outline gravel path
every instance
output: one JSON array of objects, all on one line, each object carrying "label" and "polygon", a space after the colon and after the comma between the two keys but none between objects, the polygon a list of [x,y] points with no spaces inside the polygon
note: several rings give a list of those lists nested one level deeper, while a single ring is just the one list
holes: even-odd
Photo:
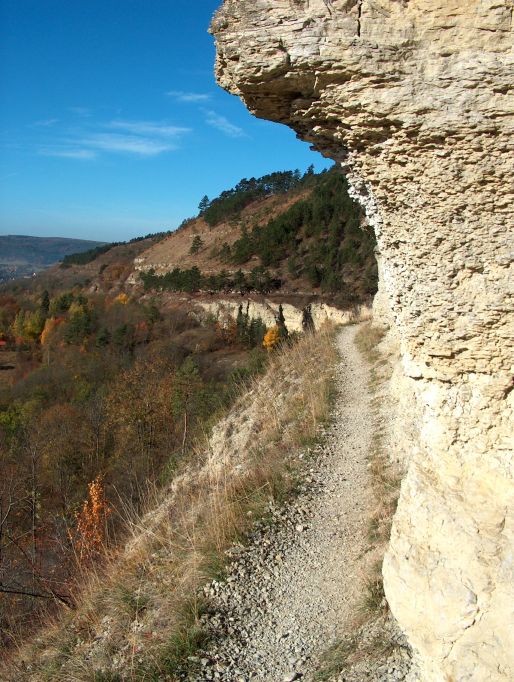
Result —
[{"label": "gravel path", "polygon": [[235,547],[227,581],[222,583],[213,582],[206,590],[213,607],[206,618],[207,626],[214,638],[213,648],[202,656],[202,680],[280,682],[297,679],[312,680],[320,656],[350,621],[360,589],[362,557],[366,550],[367,511],[371,501],[366,457],[369,452],[373,426],[368,387],[368,369],[354,343],[357,326],[342,328],[337,340],[341,358],[336,374],[337,396],[331,424],[304,468],[305,473],[300,493],[288,507],[272,510],[273,522],[257,526],[248,548]]}]

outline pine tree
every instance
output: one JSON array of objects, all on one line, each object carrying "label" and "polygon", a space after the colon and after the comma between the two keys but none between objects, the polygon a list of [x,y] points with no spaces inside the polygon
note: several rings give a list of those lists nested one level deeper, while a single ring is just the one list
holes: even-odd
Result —
[{"label": "pine tree", "polygon": [[198,253],[202,247],[204,243],[200,235],[195,235],[192,241],[192,242],[189,253],[193,255]]},{"label": "pine tree", "polygon": [[40,305],[40,309],[41,311],[45,317],[47,316],[49,312],[50,302],[49,292],[46,290],[44,290],[41,297]]},{"label": "pine tree", "polygon": [[285,322],[285,316],[284,316],[282,304],[280,303],[277,318],[277,326],[279,330],[280,338],[283,339],[287,339],[289,335]]},{"label": "pine tree", "polygon": [[97,333],[95,341],[95,345],[100,348],[107,346],[110,343],[111,335],[109,331],[106,327],[102,327]]},{"label": "pine tree", "polygon": [[204,195],[204,196],[201,200],[198,207],[199,209],[200,215],[204,213],[209,207],[210,203],[210,201],[207,195]]}]

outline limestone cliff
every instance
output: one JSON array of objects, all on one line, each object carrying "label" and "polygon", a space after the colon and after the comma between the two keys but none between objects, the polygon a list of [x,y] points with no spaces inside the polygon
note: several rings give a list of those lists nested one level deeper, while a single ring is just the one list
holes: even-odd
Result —
[{"label": "limestone cliff", "polygon": [[400,348],[403,438],[397,442],[408,465],[384,570],[386,593],[393,612],[419,655],[426,680],[514,680],[514,502],[512,438],[514,334],[512,161],[513,103],[510,87],[513,79],[512,0],[227,0],[213,20],[212,30],[217,42],[217,76],[220,84],[240,97],[255,115],[289,125],[324,154],[342,163],[378,237],[381,280],[378,301],[381,318],[387,317]]}]

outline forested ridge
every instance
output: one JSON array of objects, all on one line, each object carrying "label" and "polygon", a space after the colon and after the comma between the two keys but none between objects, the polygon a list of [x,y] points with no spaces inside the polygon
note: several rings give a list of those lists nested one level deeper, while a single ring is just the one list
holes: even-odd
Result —
[{"label": "forested ridge", "polygon": [[[302,176],[298,171],[278,173],[257,179],[243,180],[211,202],[205,196],[200,205],[200,215],[214,232],[221,222],[239,224],[239,235],[232,243],[226,242],[211,250],[211,256],[224,263],[219,272],[205,274],[197,265],[187,268],[177,266],[164,273],[151,268],[139,274],[146,290],[174,291],[249,292],[267,293],[284,289],[300,289],[329,297],[343,306],[362,302],[376,292],[377,273],[374,255],[375,240],[372,231],[365,227],[362,209],[349,195],[347,180],[335,169],[318,174],[309,170]],[[247,216],[242,219],[242,210],[261,197],[281,194],[288,197],[297,195],[297,199],[262,223]],[[192,238],[190,254],[197,254],[204,246],[202,237],[197,234]]]},{"label": "forested ridge", "polygon": [[12,280],[21,277],[32,277],[34,273],[50,266],[60,261],[65,257],[71,254],[93,249],[100,246],[102,242],[67,238],[53,237],[39,237],[20,235],[0,235],[0,282]]}]

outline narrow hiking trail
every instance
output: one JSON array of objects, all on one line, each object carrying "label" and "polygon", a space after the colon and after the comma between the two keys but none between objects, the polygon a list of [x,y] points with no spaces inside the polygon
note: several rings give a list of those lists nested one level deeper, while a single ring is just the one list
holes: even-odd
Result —
[{"label": "narrow hiking trail", "polygon": [[368,511],[372,499],[367,466],[374,426],[368,382],[368,367],[355,345],[356,326],[347,326],[338,333],[337,341],[340,357],[336,372],[337,395],[330,425],[326,428],[321,442],[306,461],[299,495],[285,506],[272,510],[273,522],[256,526],[248,547],[234,547],[227,580],[221,583],[215,581],[206,589],[211,607],[205,623],[213,639],[211,647],[201,658],[202,674],[194,679],[203,680],[281,682],[298,679],[312,680],[321,654],[335,641],[352,618],[362,585],[362,558],[368,548],[366,538]]}]

